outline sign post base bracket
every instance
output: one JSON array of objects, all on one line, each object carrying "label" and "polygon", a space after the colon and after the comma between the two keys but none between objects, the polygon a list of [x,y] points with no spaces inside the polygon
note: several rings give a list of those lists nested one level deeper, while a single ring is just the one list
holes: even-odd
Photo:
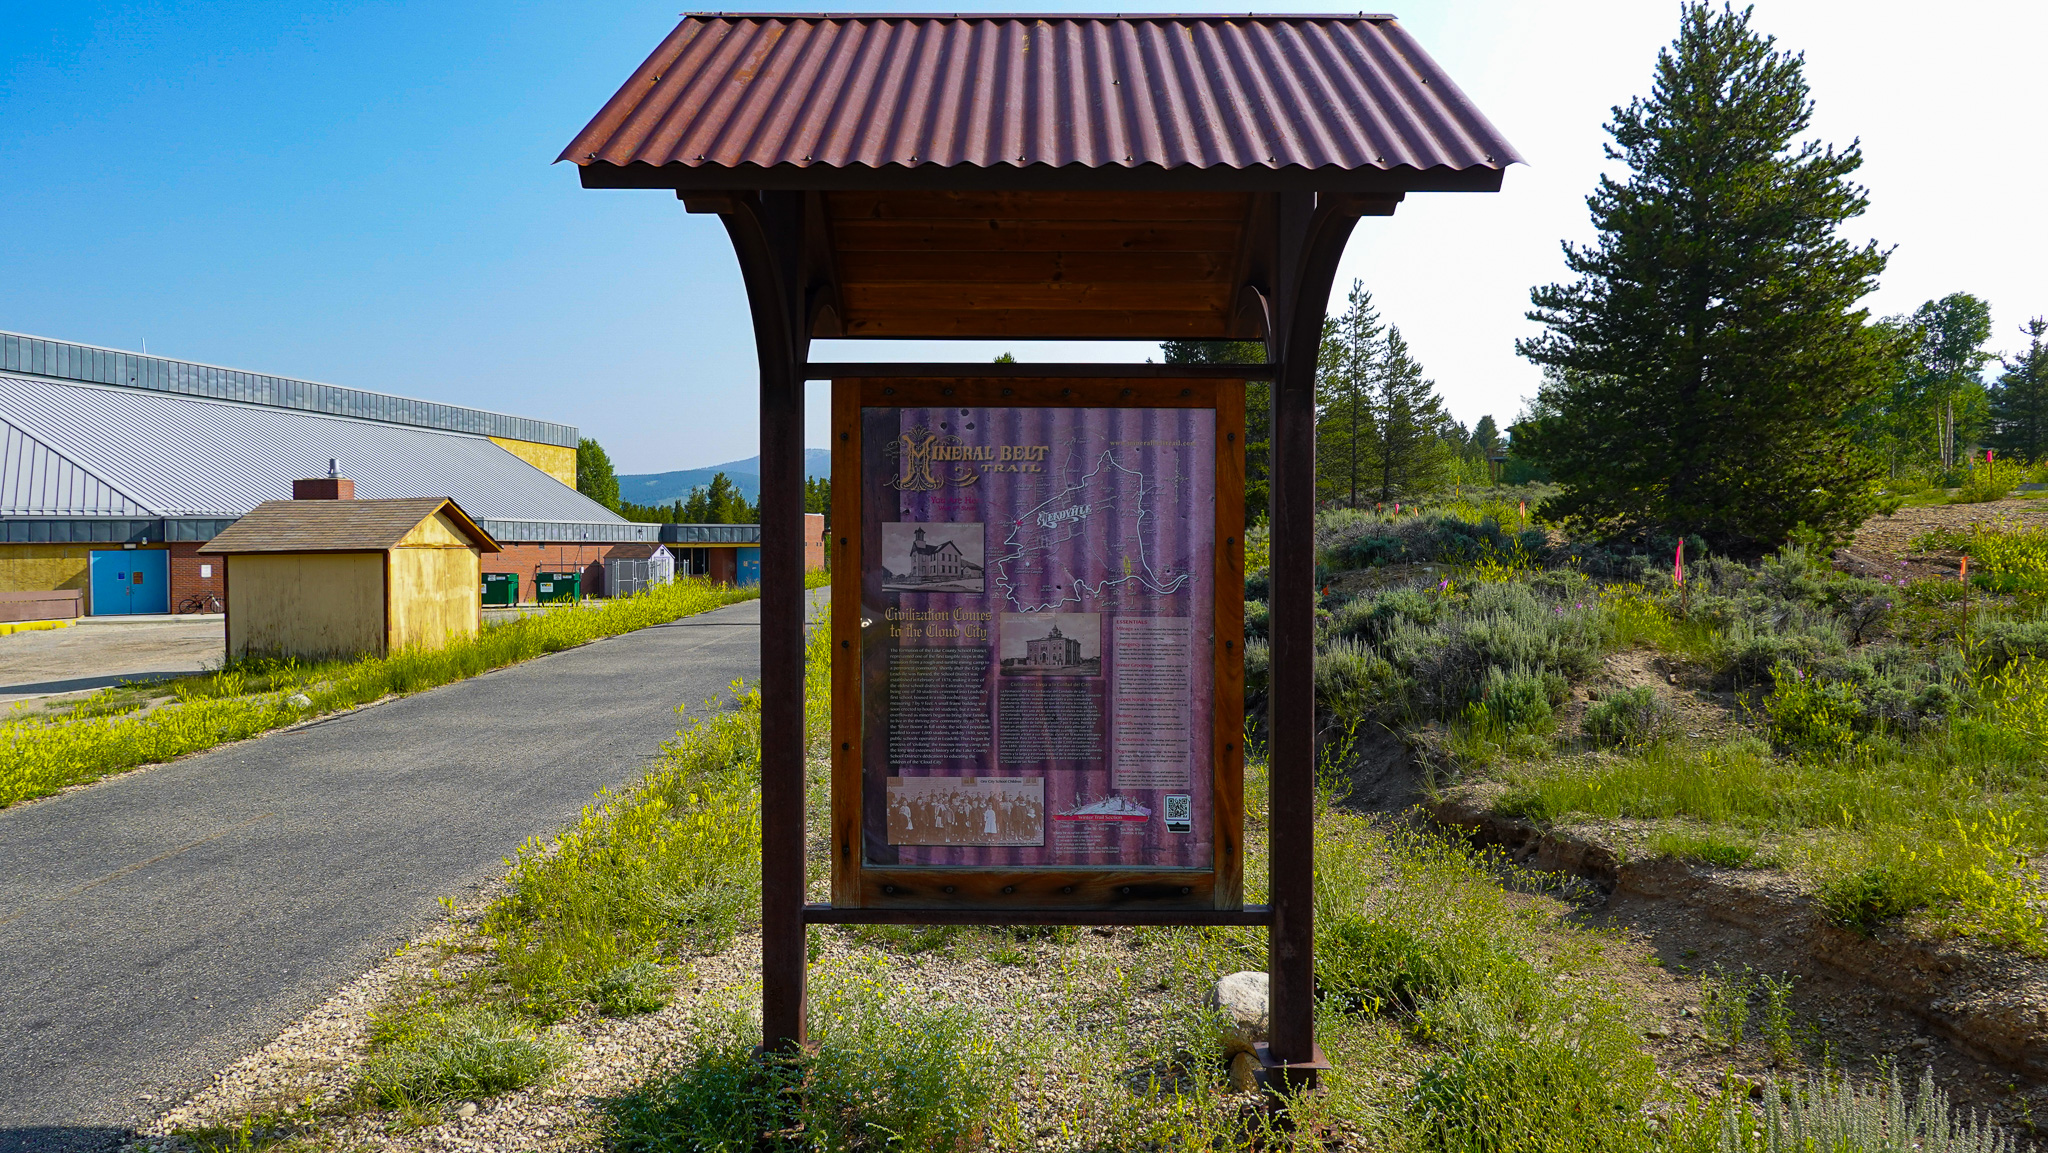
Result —
[{"label": "sign post base bracket", "polygon": [[1270,1092],[1290,1093],[1317,1088],[1321,1073],[1331,1068],[1330,1064],[1319,1044],[1312,1046],[1310,1059],[1303,1061],[1283,1061],[1274,1056],[1267,1042],[1257,1042],[1254,1047],[1254,1055],[1261,1067],[1255,1075],[1263,1088]]}]

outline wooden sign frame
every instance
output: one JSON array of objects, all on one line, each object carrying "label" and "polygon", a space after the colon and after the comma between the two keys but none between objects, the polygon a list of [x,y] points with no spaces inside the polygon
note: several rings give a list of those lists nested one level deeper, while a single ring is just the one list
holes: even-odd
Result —
[{"label": "wooden sign frame", "polygon": [[[1264,911],[1243,906],[1243,549],[1244,391],[1242,380],[1029,378],[1005,377],[857,378],[832,381],[832,643],[831,904],[807,908],[807,920],[978,923],[1053,923],[1083,919],[1107,923],[1218,924],[1265,923]],[[862,660],[864,463],[863,408],[948,406],[1203,409],[1215,412],[1215,532],[1211,766],[1213,849],[1210,867],[1150,868],[1111,865],[1047,867],[880,866],[867,863],[863,840],[865,751]]]}]

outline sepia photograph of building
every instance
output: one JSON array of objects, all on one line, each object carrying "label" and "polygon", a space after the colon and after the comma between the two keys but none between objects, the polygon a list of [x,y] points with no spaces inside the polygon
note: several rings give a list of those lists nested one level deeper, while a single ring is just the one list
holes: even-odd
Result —
[{"label": "sepia photograph of building", "polygon": [[1097,676],[1101,674],[1099,613],[1006,613],[1001,615],[999,630],[1001,676]]},{"label": "sepia photograph of building", "polygon": [[885,591],[980,593],[984,591],[982,522],[929,523],[889,522],[882,525],[883,582]]}]

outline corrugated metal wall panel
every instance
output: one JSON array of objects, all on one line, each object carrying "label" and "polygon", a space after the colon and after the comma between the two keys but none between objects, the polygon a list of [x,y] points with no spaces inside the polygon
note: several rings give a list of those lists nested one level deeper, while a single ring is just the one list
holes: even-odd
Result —
[{"label": "corrugated metal wall panel", "polygon": [[0,334],[6,345],[1,370],[288,408],[571,447],[576,447],[579,431],[573,426],[471,408],[131,353],[12,333]]}]

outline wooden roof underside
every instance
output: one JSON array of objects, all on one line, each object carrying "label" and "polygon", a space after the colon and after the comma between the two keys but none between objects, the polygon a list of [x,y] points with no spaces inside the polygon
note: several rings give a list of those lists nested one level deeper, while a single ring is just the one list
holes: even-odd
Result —
[{"label": "wooden roof underside", "polygon": [[813,335],[857,337],[1094,337],[1105,338],[1220,337],[1232,335],[1231,311],[1247,258],[1245,247],[1253,195],[1246,193],[1022,192],[841,192],[820,193],[838,298],[837,320]]},{"label": "wooden roof underside", "polygon": [[[1263,321],[1245,287],[1270,282],[1275,198],[1268,193],[1222,192],[861,190],[807,192],[807,281],[815,292],[810,336],[858,338],[1259,339]],[[1371,214],[1391,214],[1399,195],[1372,201]]]}]

